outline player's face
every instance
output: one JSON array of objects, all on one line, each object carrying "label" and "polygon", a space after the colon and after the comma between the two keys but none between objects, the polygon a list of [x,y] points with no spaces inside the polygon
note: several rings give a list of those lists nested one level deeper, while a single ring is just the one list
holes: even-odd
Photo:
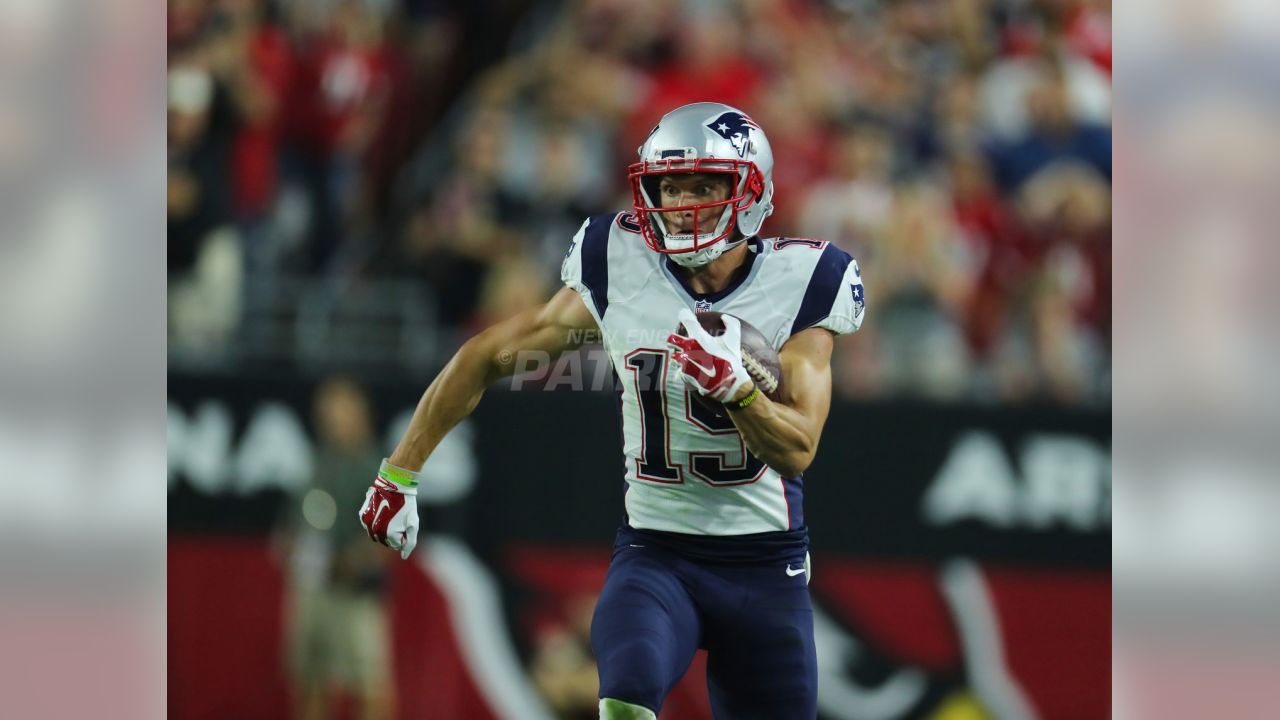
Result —
[{"label": "player's face", "polygon": [[[732,186],[731,178],[724,176],[698,173],[665,175],[661,179],[659,187],[659,200],[661,207],[683,207],[724,201],[729,199]],[[693,233],[695,225],[694,210],[686,210],[660,213],[668,232],[674,234]],[[709,233],[713,231],[723,213],[729,210],[728,204],[697,210],[696,226],[699,233]]]}]

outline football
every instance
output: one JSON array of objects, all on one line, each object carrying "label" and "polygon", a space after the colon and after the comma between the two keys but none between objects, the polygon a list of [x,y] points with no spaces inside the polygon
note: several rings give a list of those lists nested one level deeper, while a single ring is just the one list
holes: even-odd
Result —
[{"label": "football", "polygon": [[[738,318],[741,325],[740,343],[744,366],[762,393],[775,401],[779,400],[782,386],[782,375],[780,357],[762,333],[743,319]],[[724,333],[723,313],[708,311],[695,314],[703,329],[713,336],[718,336]],[[680,335],[686,335],[682,326],[678,331]]]}]

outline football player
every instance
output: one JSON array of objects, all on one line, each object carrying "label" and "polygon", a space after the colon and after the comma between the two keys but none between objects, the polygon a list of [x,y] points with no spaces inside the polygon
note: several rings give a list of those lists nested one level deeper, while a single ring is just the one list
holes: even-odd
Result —
[{"label": "football player", "polygon": [[[544,304],[491,327],[466,342],[424,393],[404,437],[379,471],[359,515],[371,538],[409,555],[417,541],[416,472],[448,431],[475,408],[488,384],[513,373],[519,351],[564,352],[597,329],[621,382],[626,517],[616,536],[613,558],[594,614],[591,643],[599,666],[601,718],[656,718],[665,697],[686,671],[698,647],[707,649],[707,684],[716,717],[811,718],[816,715],[816,669],[802,475],[814,458],[831,399],[830,357],[835,336],[857,331],[865,313],[859,266],[848,254],[823,240],[759,237],[763,222],[771,212],[773,155],[765,133],[743,111],[722,104],[703,102],[681,107],[665,115],[639,149],[639,161],[628,169],[635,202],[630,212],[591,216],[571,240],[562,268],[563,288]],[[737,317],[759,330],[779,354],[782,377],[776,401],[762,393],[744,367]],[[725,333],[713,336],[701,328],[694,312],[724,312]]]}]

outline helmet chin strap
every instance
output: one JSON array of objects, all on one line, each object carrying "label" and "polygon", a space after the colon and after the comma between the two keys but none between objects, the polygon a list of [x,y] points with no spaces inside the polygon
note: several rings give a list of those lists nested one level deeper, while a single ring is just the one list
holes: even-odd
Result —
[{"label": "helmet chin strap", "polygon": [[696,251],[681,253],[673,253],[668,255],[675,263],[683,267],[700,267],[708,264],[719,258],[725,252],[744,242],[745,238],[740,236],[737,240],[730,242],[727,238],[719,241],[710,246]]}]

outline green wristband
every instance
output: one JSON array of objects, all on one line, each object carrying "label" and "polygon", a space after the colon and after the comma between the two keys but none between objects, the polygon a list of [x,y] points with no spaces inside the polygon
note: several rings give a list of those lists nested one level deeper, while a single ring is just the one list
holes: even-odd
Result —
[{"label": "green wristband", "polygon": [[729,409],[744,409],[753,403],[760,394],[759,386],[754,386],[751,392],[745,397],[738,401],[726,404]]},{"label": "green wristband", "polygon": [[419,485],[417,473],[412,471],[401,468],[390,463],[389,459],[384,459],[378,472],[379,477],[402,486],[410,488],[415,488]]}]

